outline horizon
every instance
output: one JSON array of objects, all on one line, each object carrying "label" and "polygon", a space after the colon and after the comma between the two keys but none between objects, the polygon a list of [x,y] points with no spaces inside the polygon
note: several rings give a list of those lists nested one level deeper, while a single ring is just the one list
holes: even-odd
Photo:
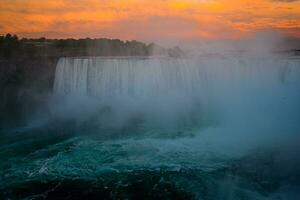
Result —
[{"label": "horizon", "polygon": [[[236,40],[216,41],[194,41],[194,43],[184,43],[168,44],[156,42],[150,42],[132,39],[133,40],[124,40],[120,38],[107,38],[103,37],[93,38],[88,37],[76,38],[56,38],[38,37],[34,38],[24,37],[20,37],[19,35],[11,33],[1,34],[0,35],[3,39],[9,37],[18,39],[19,41],[26,40],[30,41],[31,40],[38,42],[57,41],[66,41],[68,40],[76,42],[82,40],[88,41],[86,40],[96,41],[107,40],[111,42],[115,41],[119,41],[124,44],[131,43],[140,43],[148,47],[154,45],[159,48],[166,49],[174,49],[179,47],[180,51],[182,50],[186,53],[190,54],[190,53],[194,54],[195,53],[200,55],[207,54],[222,54],[228,52],[258,52],[258,54],[267,54],[279,52],[296,51],[300,51],[300,38],[287,37],[277,32],[268,31],[264,31],[256,32],[248,37],[241,39]],[[44,41],[37,41],[39,40],[46,40]]]}]

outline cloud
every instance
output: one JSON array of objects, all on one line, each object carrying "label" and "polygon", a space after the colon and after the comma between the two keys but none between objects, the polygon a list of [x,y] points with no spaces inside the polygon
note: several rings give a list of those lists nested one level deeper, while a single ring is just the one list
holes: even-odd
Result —
[{"label": "cloud", "polygon": [[[48,37],[117,37],[121,39],[137,39],[147,41],[172,40],[185,39],[233,39],[241,37],[261,29],[281,29],[294,36],[300,37],[300,5],[298,1],[280,0],[258,0],[254,1],[250,4],[244,1],[236,0],[124,0],[87,0],[83,1],[79,0],[58,0],[54,1],[48,0],[1,0],[0,5],[0,19],[1,33],[10,32],[20,34],[20,36],[31,36],[38,37],[38,33]],[[279,2],[290,2],[287,4],[279,4]]]}]

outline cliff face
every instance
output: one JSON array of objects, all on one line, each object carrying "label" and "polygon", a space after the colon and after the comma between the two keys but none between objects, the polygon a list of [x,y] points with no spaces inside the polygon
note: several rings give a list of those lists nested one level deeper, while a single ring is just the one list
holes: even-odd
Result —
[{"label": "cliff face", "polygon": [[0,65],[0,128],[4,128],[19,125],[26,125],[26,116],[35,112],[44,112],[48,95],[52,93],[52,90],[56,65],[58,58],[54,57],[50,58],[40,57],[33,60],[28,58],[27,59],[15,60],[11,59],[7,60],[0,60]]}]

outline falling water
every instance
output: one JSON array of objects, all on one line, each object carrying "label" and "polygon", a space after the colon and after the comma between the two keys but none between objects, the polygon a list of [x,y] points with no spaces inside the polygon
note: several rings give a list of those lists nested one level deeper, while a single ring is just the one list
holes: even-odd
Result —
[{"label": "falling water", "polygon": [[[257,116],[268,115],[263,117],[274,120],[274,114],[285,116],[284,110],[278,110],[280,105],[290,108],[299,104],[286,105],[290,101],[295,101],[295,90],[300,84],[300,59],[278,58],[259,59],[248,57],[243,58],[191,59],[165,58],[112,58],[94,57],[92,58],[61,58],[57,65],[54,88],[54,93],[59,96],[72,96],[72,103],[79,97],[87,97],[98,100],[95,104],[108,107],[115,113],[109,121],[120,121],[121,127],[138,117],[147,128],[159,127],[170,128],[187,128],[196,125],[201,127],[214,125],[232,120],[238,123],[247,113],[249,120],[257,120]],[[271,110],[275,114],[266,113]],[[261,112],[263,107],[267,112]],[[105,119],[109,118],[106,113]]]},{"label": "falling water", "polygon": [[58,94],[77,94],[95,96],[102,98],[118,98],[123,96],[146,97],[167,95],[174,92],[183,95],[198,94],[202,92],[212,91],[215,87],[230,86],[235,88],[251,84],[258,84],[263,81],[266,84],[283,84],[286,82],[292,82],[299,81],[299,65],[300,61],[297,59],[264,59],[256,60],[248,58],[242,59],[220,59],[214,60],[162,58],[106,58],[97,57],[93,58],[61,58],[58,63],[55,79],[54,91]]}]

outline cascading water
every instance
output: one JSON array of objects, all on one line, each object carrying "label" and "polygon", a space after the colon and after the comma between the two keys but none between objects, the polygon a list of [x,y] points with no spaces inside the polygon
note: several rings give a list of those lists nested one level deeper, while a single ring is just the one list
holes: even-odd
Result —
[{"label": "cascading water", "polygon": [[57,65],[54,88],[54,92],[58,94],[77,94],[95,96],[102,98],[117,98],[125,96],[139,97],[164,96],[174,92],[183,96],[185,94],[194,95],[207,90],[211,91],[216,86],[225,86],[242,87],[247,82],[250,84],[261,82],[277,84],[284,84],[285,81],[299,81],[299,59],[286,59],[254,60],[249,58],[241,59],[219,59],[213,60],[164,58],[106,58],[97,57],[93,58],[61,58]]},{"label": "cascading water", "polygon": [[[113,126],[126,126],[131,122],[142,122],[143,127],[149,129],[153,128],[182,129],[195,126],[202,127],[213,126],[224,121],[233,120],[241,121],[245,114],[253,114],[253,121],[258,115],[265,114],[258,110],[262,108],[269,109],[278,109],[271,106],[283,106],[287,107],[291,105],[285,105],[286,101],[295,101],[295,89],[300,85],[300,61],[296,59],[265,59],[243,58],[193,59],[161,58],[106,58],[96,57],[92,58],[61,58],[57,65],[54,88],[54,93],[59,96],[70,97],[72,102],[81,97],[93,98],[96,102],[85,104],[93,104],[94,108],[87,110],[100,113],[104,106],[112,112],[105,112],[104,118],[99,119],[99,123],[106,121],[105,124],[109,124],[109,121],[114,121]],[[278,99],[274,102],[262,101],[273,97]],[[278,115],[283,115],[282,110],[278,110]],[[82,107],[83,102],[77,106]],[[242,106],[247,103],[247,108]],[[275,117],[270,114],[271,119]],[[291,106],[295,106],[294,102]]]},{"label": "cascading water", "polygon": [[[53,98],[50,105],[51,111],[51,132],[36,130],[36,138],[1,147],[8,159],[0,167],[0,190],[10,197],[33,199],[61,198],[104,199],[264,199],[299,199],[299,191],[294,188],[300,185],[298,146],[300,129],[300,60],[295,58],[256,58],[252,57],[202,58],[135,58],[93,57],[89,58],[60,58],[56,69]],[[25,157],[8,157],[15,151],[23,152],[30,151]],[[43,144],[41,149],[37,144]]]}]

